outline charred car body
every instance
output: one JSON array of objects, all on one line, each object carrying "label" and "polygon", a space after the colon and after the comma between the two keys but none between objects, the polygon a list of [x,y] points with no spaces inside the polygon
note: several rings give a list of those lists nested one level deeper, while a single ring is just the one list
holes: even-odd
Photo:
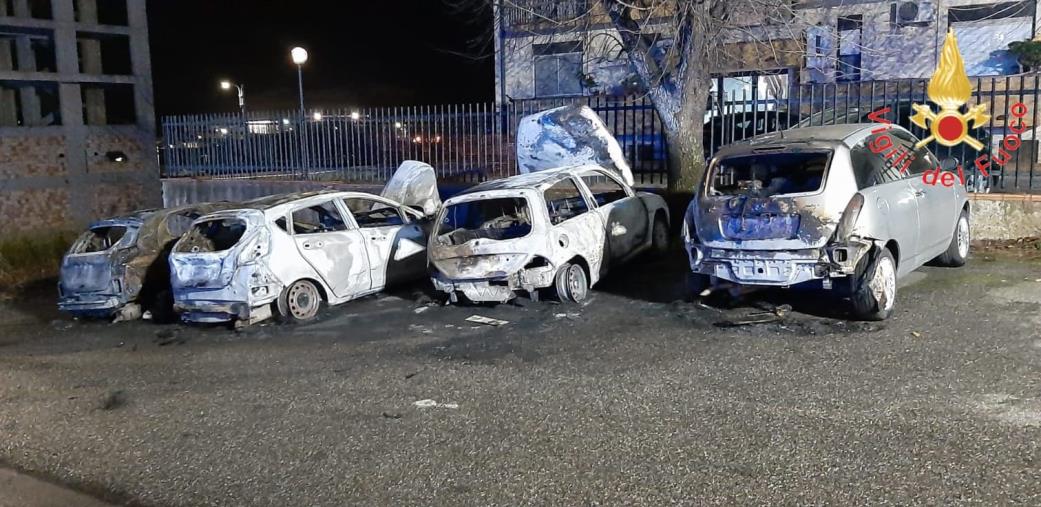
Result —
[{"label": "charred car body", "polygon": [[[901,126],[883,130],[876,123],[803,128],[769,134],[723,148],[714,158],[685,215],[683,235],[692,271],[692,289],[697,292],[720,280],[742,285],[816,288],[839,291],[850,299],[855,317],[879,320],[888,317],[895,305],[896,280],[933,259],[948,266],[964,265],[969,249],[969,207],[964,187],[924,184],[922,174],[941,165],[928,148],[914,148],[918,140]],[[903,157],[892,156],[894,150],[908,153]]]},{"label": "charred car body", "polygon": [[241,208],[206,215],[195,221],[190,232],[175,245],[170,261],[175,307],[186,321],[253,323],[276,315],[291,322],[314,319],[322,302],[338,304],[379,291],[390,284],[425,276],[428,217],[440,205],[433,168],[421,162],[405,161],[379,196],[358,192],[316,191],[266,197],[244,203]]},{"label": "charred car body", "polygon": [[167,259],[173,245],[188,229],[193,220],[206,213],[231,207],[231,202],[193,205],[159,210],[142,210],[126,216],[108,219],[94,223],[76,241],[62,260],[59,282],[59,309],[80,316],[105,317],[115,315],[122,320],[135,318],[145,311],[151,312],[157,320],[166,320],[172,316],[170,282]]},{"label": "charred car body", "polygon": [[524,291],[536,300],[540,289],[553,288],[560,300],[581,301],[610,265],[621,263],[647,248],[665,249],[668,242],[668,212],[662,197],[632,190],[632,175],[619,146],[592,110],[584,106],[553,109],[522,119],[518,134],[518,162],[522,175],[480,184],[444,202],[428,247],[434,287],[455,302],[460,294],[475,302],[505,302]]}]

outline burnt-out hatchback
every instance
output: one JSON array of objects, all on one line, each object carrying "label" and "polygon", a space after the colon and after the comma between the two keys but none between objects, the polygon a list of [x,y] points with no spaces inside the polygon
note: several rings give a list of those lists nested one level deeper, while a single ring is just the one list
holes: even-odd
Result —
[{"label": "burnt-out hatchback", "polygon": [[203,203],[166,209],[137,211],[128,215],[99,221],[93,224],[76,240],[62,260],[59,282],[59,309],[77,316],[106,317],[114,315],[123,320],[135,318],[148,311],[159,320],[165,320],[172,316],[172,307],[167,260],[172,245],[187,231],[193,220],[204,214],[234,206],[230,203]]},{"label": "burnt-out hatchback", "polygon": [[856,124],[796,129],[764,135],[724,148],[714,157],[685,215],[683,234],[692,272],[692,291],[700,292],[722,281],[738,285],[810,288],[833,291],[849,300],[856,318],[879,320],[888,318],[896,304],[896,280],[932,260],[945,265],[960,266],[967,260],[969,244],[969,206],[963,185],[928,185],[923,179],[924,173],[941,169],[939,160],[925,147],[916,148],[917,138],[899,126],[881,130],[878,124]]}]

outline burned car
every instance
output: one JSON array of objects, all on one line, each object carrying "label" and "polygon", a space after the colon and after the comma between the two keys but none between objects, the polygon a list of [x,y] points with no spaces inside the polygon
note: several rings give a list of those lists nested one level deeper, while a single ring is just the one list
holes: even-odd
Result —
[{"label": "burned car", "polygon": [[855,318],[881,320],[890,316],[896,303],[896,280],[932,260],[951,267],[965,264],[969,249],[969,206],[964,186],[956,182],[951,186],[927,184],[923,176],[928,171],[941,171],[940,163],[926,147],[916,148],[918,139],[900,126],[883,129],[878,124],[852,124],[821,127],[809,127],[768,134],[724,148],[714,157],[685,215],[683,235],[692,271],[692,291],[699,292],[720,281],[749,286],[768,286],[830,290],[849,300]]},{"label": "burned car", "polygon": [[507,302],[522,292],[537,300],[541,289],[551,289],[561,301],[581,302],[609,267],[624,262],[649,247],[661,251],[667,249],[669,215],[662,197],[632,190],[632,175],[618,145],[592,110],[584,106],[553,109],[522,119],[518,135],[518,163],[523,174],[478,185],[446,201],[438,215],[428,248],[433,286],[454,302],[462,295],[471,302]]},{"label": "burned car", "polygon": [[423,277],[426,272],[426,248],[429,218],[440,204],[434,170],[423,162],[405,161],[379,196],[366,193],[323,190],[265,197],[244,203],[241,208],[205,215],[194,222],[190,231],[175,245],[170,261],[175,307],[186,322],[230,322],[243,326],[274,316],[287,321],[313,320],[323,302],[334,305],[377,292],[394,283]]},{"label": "burned car", "polygon": [[104,317],[116,316],[118,320],[130,320],[148,312],[157,320],[164,321],[172,318],[172,302],[167,258],[173,245],[187,230],[193,220],[206,213],[231,207],[232,203],[206,203],[159,210],[142,210],[120,217],[95,222],[76,240],[62,260],[59,282],[59,309],[77,316]]}]

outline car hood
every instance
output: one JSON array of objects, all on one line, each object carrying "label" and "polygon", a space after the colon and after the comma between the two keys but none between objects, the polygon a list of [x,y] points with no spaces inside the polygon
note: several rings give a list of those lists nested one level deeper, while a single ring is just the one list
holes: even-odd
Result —
[{"label": "car hood", "polygon": [[522,118],[518,127],[517,140],[517,156],[519,173],[527,173],[550,169],[593,164],[615,172],[629,185],[634,185],[632,172],[624,157],[622,148],[594,111],[586,105],[561,107],[544,111]]},{"label": "car hood", "polygon": [[381,196],[395,201],[404,205],[421,209],[425,215],[430,216],[436,212],[441,203],[437,185],[435,170],[427,163],[411,160],[406,160],[399,167],[381,192]]}]

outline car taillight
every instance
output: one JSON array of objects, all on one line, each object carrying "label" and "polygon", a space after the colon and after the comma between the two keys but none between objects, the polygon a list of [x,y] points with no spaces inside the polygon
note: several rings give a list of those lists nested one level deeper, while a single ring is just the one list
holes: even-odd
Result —
[{"label": "car taillight", "polygon": [[864,204],[864,194],[856,193],[850,200],[842,214],[841,218],[836,231],[836,241],[843,242],[848,240],[853,231],[855,225]]}]

